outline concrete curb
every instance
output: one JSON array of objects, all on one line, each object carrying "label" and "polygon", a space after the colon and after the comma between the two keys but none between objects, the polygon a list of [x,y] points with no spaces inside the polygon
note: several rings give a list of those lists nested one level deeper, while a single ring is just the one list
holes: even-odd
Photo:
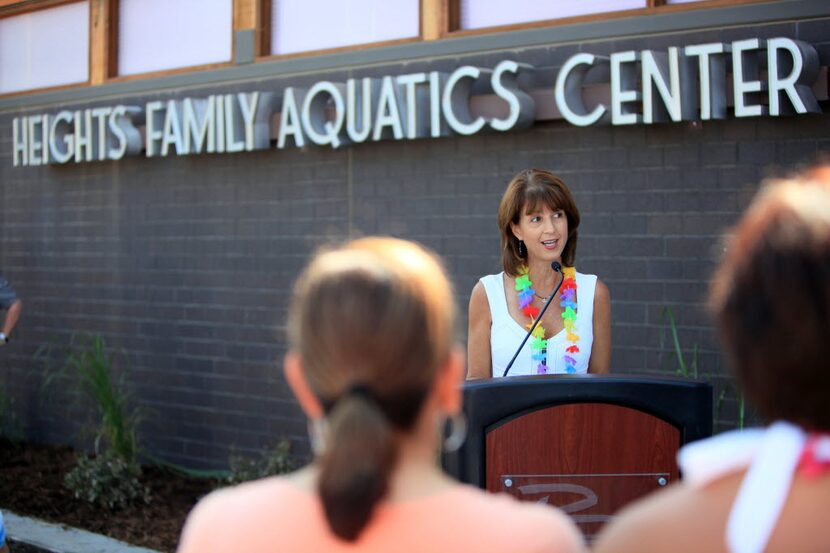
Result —
[{"label": "concrete curb", "polygon": [[30,545],[54,553],[160,553],[154,550],[135,546],[101,535],[84,530],[47,522],[32,518],[20,516],[5,510],[3,514],[7,535],[10,540]]}]

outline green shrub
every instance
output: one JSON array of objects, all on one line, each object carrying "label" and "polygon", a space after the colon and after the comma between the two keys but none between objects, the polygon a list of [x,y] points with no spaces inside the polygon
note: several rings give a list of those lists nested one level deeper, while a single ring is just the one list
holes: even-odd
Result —
[{"label": "green shrub", "polygon": [[[73,336],[68,345],[62,348],[57,348],[52,344],[39,349],[35,356],[44,362],[50,374],[46,382],[47,387],[55,378],[62,377],[73,379],[80,392],[94,403],[98,411],[99,419],[95,437],[95,453],[108,453],[121,458],[129,465],[135,464],[139,449],[136,431],[140,418],[140,412],[129,407],[129,397],[122,377],[116,380],[114,372],[114,354],[108,352],[103,338],[96,335],[78,334]],[[54,368],[56,356],[58,360],[58,367]]]},{"label": "green shrub", "polygon": [[14,404],[13,399],[8,396],[2,383],[0,383],[0,438],[15,442],[21,441],[24,436],[23,426],[21,422],[14,411]]},{"label": "green shrub", "polygon": [[[700,374],[699,365],[699,348],[697,344],[693,345],[689,362],[686,358],[684,350],[681,346],[676,318],[671,308],[665,307],[662,312],[661,320],[668,325],[671,334],[673,349],[677,363],[676,375],[685,378],[697,379],[701,377],[712,383],[714,373],[710,371]],[[736,429],[744,429],[746,422],[746,406],[744,392],[732,383],[728,383],[721,391],[715,402],[714,409],[714,420],[718,419],[723,405],[730,394],[734,395],[738,404],[738,417],[736,424]],[[661,342],[661,351],[664,346]]]},{"label": "green shrub", "polygon": [[291,443],[284,438],[272,449],[265,450],[259,457],[252,458],[238,455],[231,455],[229,460],[230,468],[230,473],[224,481],[224,485],[233,485],[248,481],[291,472],[296,466],[291,453]]},{"label": "green shrub", "polygon": [[150,499],[150,491],[140,482],[141,470],[138,464],[127,462],[120,457],[109,454],[105,454],[95,457],[79,456],[76,467],[64,476],[64,484],[73,494],[75,498],[112,511],[119,510],[140,502],[149,503]]},{"label": "green shrub", "polygon": [[686,361],[686,357],[680,343],[678,327],[674,313],[670,308],[667,307],[662,310],[661,319],[664,323],[667,321],[671,333],[673,349],[676,357],[677,365],[676,374],[684,378],[691,378],[695,379],[699,378],[699,369],[698,365],[699,359],[699,348],[697,344],[694,344],[691,354],[691,358],[689,362]]}]

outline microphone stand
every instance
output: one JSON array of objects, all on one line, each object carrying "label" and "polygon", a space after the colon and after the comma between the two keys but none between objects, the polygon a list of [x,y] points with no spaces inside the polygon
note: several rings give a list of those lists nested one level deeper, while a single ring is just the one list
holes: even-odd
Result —
[{"label": "microphone stand", "polygon": [[553,292],[543,306],[539,314],[533,322],[533,323],[513,357],[504,371],[502,377],[506,377],[513,364],[524,346],[541,319],[550,304],[564,281],[564,275],[561,271],[561,265],[557,262],[553,261],[550,267],[556,272],[561,274],[560,282],[557,285]]}]

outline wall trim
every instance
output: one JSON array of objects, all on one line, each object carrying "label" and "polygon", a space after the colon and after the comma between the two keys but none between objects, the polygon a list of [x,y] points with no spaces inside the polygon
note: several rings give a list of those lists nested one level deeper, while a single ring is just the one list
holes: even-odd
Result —
[{"label": "wall trim", "polygon": [[558,26],[444,39],[345,52],[278,60],[267,60],[249,64],[210,70],[187,72],[172,75],[54,91],[19,95],[0,100],[0,112],[89,101],[98,101],[128,95],[212,86],[278,77],[357,69],[376,65],[429,60],[542,46],[554,46],[589,41],[685,32],[701,29],[764,24],[782,21],[793,21],[830,16],[830,3],[826,0],[779,0],[764,4],[752,4],[641,16]]}]

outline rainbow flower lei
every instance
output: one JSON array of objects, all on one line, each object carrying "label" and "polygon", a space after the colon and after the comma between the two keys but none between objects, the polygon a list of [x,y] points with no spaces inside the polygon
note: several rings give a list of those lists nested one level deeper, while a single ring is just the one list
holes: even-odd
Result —
[{"label": "rainbow flower lei", "polygon": [[[576,272],[574,267],[563,267],[563,274],[564,279],[560,291],[560,304],[563,309],[562,317],[566,334],[566,340],[571,343],[566,349],[563,358],[566,373],[571,374],[576,372],[576,360],[572,355],[579,352],[578,342],[580,337],[576,334],[577,301],[576,294],[577,288],[575,276]],[[515,288],[518,292],[519,306],[523,314],[529,318],[530,322],[526,326],[529,330],[541,310],[532,305],[533,299],[536,293],[529,275],[529,270],[527,266],[519,268],[519,275],[516,279]],[[532,360],[538,361],[536,374],[547,374],[547,342],[543,326],[539,323],[533,331],[531,344]]]}]

